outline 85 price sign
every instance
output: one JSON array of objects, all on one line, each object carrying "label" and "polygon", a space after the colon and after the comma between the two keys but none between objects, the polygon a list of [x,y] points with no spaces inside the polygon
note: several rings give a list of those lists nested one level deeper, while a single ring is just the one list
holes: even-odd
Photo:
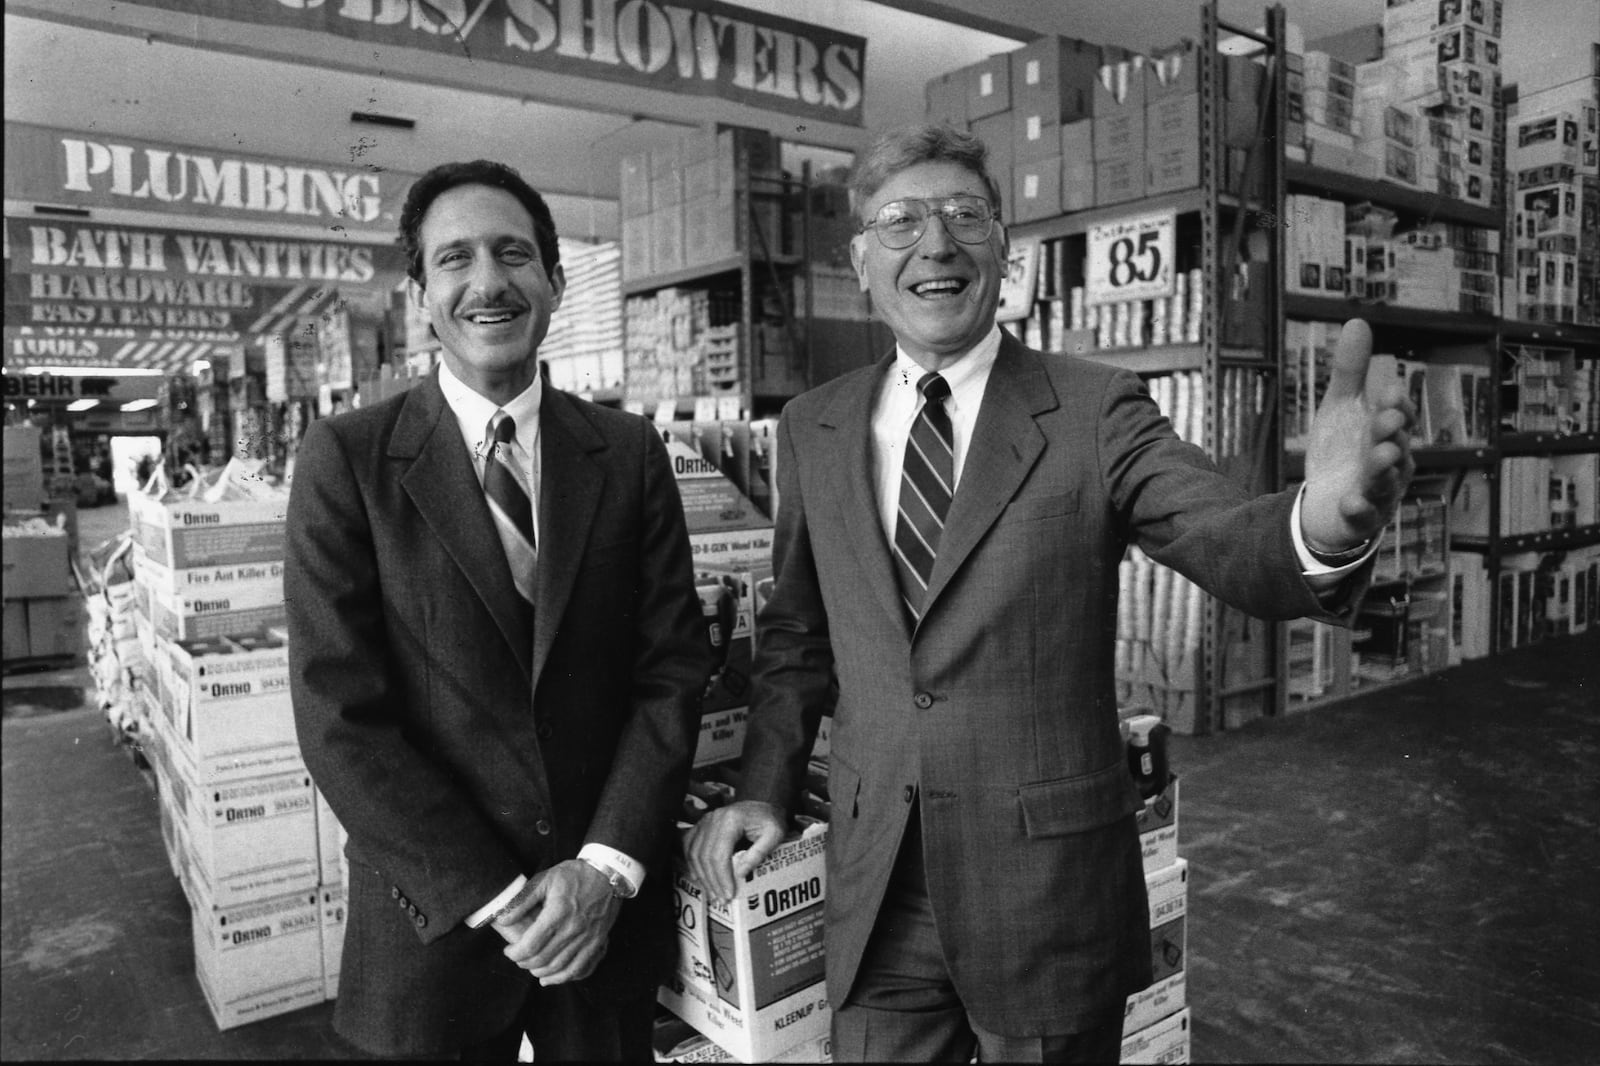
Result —
[{"label": "85 price sign", "polygon": [[1090,306],[1172,295],[1174,288],[1173,254],[1175,214],[1167,213],[1119,220],[1092,227],[1088,232],[1085,301]]}]

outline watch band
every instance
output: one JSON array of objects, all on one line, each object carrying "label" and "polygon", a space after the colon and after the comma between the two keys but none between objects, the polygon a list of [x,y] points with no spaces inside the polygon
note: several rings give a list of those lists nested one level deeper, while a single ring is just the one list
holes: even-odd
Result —
[{"label": "watch band", "polygon": [[614,898],[621,899],[630,899],[637,895],[638,887],[619,870],[611,866],[587,857],[580,857],[580,860],[594,869],[606,878]]},{"label": "watch band", "polygon": [[1369,539],[1354,547],[1337,553],[1323,552],[1312,546],[1309,542],[1305,543],[1306,550],[1317,562],[1330,567],[1341,567],[1357,561],[1367,552],[1373,542]]}]

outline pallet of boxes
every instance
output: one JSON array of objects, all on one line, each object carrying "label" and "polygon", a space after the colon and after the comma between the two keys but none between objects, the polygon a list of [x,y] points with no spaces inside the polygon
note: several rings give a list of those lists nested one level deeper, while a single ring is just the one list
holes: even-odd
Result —
[{"label": "pallet of boxes", "polygon": [[226,1029],[323,1002],[336,994],[344,925],[346,880],[340,829],[312,783],[300,755],[292,716],[282,583],[287,489],[264,480],[246,464],[234,463],[175,492],[137,494],[130,500],[136,621],[149,665],[146,754],[155,770],[162,836],[170,862],[190,904],[197,978],[218,1027]]},{"label": "pallet of boxes", "polygon": [[[676,975],[660,989],[655,1051],[658,1061],[827,1062],[829,1015],[823,988],[822,905],[824,894],[825,764],[816,764],[820,775],[800,826],[745,883],[743,896],[729,906],[713,902],[681,863],[674,873],[680,953]],[[660,424],[684,503],[702,606],[716,667],[708,687],[690,791],[685,797],[679,826],[686,830],[702,813],[737,796],[756,612],[769,581],[771,548],[769,438],[757,427],[737,420]]]}]

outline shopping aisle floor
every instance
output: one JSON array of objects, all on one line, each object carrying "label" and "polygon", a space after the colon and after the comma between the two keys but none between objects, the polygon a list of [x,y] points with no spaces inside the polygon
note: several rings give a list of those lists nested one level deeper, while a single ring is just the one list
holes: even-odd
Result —
[{"label": "shopping aisle floor", "polygon": [[[1600,1045],[1600,920],[1591,901],[1600,867],[1600,635],[1599,631],[1461,667],[1416,684],[1211,737],[1174,739],[1174,765],[1183,777],[1179,851],[1191,864],[1188,958],[1194,1062],[1415,1062],[1588,1063]],[[153,794],[95,707],[86,670],[5,678],[3,731],[3,833],[0,837],[0,1059],[292,1059],[345,1057],[351,1052],[330,1030],[331,1003],[219,1033],[194,979],[188,908],[163,854]]]}]

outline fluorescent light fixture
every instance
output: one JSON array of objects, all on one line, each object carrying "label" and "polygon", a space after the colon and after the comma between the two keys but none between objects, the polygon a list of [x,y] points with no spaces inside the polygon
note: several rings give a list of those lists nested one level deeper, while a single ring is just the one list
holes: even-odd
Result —
[{"label": "fluorescent light fixture", "polygon": [[39,366],[26,366],[23,373],[34,374],[47,374],[70,377],[101,377],[165,376],[166,372],[161,369],[129,367]]},{"label": "fluorescent light fixture", "polygon": [[407,117],[388,115],[376,112],[354,111],[351,114],[351,122],[359,124],[367,124],[399,129],[411,130],[415,128],[416,121]]},{"label": "fluorescent light fixture", "polygon": [[65,409],[70,412],[79,412],[91,409],[99,405],[99,401],[97,398],[81,398],[70,402]]},{"label": "fluorescent light fixture", "polygon": [[145,398],[128,401],[122,404],[120,409],[124,412],[134,412],[146,410],[157,405],[158,401],[153,398]]}]

